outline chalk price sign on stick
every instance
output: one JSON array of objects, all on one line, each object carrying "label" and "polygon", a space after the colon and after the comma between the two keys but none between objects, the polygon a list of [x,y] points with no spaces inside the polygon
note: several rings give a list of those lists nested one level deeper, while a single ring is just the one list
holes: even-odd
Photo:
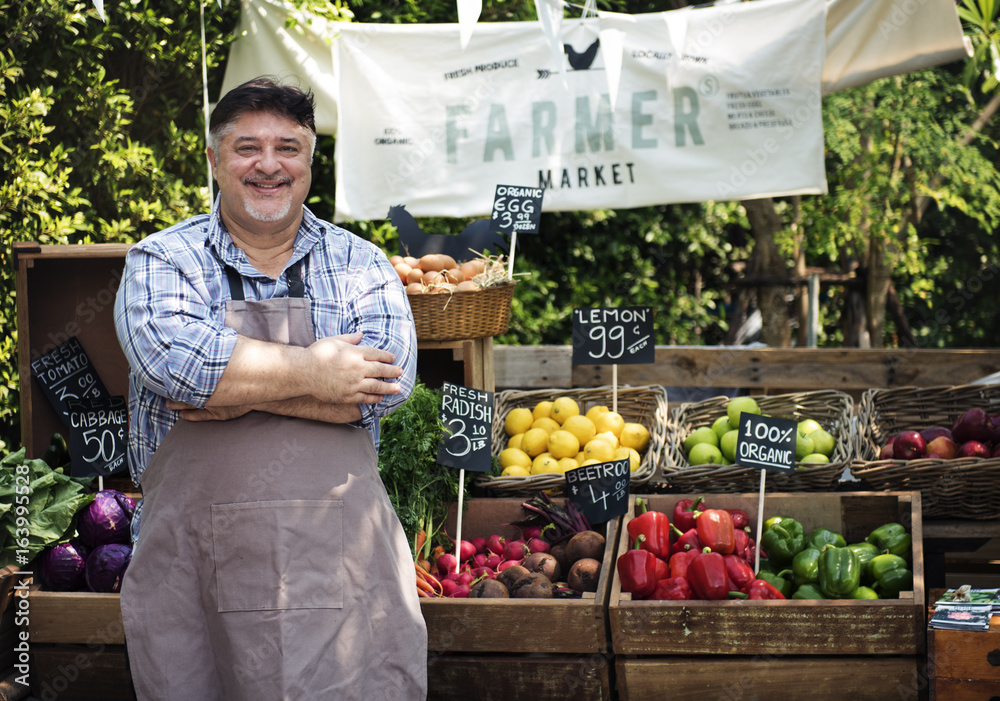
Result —
[{"label": "chalk price sign on stick", "polygon": [[440,464],[471,471],[486,472],[491,469],[491,437],[494,407],[494,393],[444,382],[442,389],[441,419],[447,431],[439,444],[437,460]]},{"label": "chalk price sign on stick", "polygon": [[491,225],[496,232],[506,234],[522,233],[527,234],[538,234],[544,193],[544,188],[498,185],[495,192],[491,221]]},{"label": "chalk price sign on stick", "polygon": [[31,372],[63,423],[69,428],[69,402],[73,400],[95,399],[107,396],[107,392],[87,354],[76,337],[72,337],[54,349],[31,362]]},{"label": "chalk price sign on stick", "polygon": [[68,401],[70,432],[70,452],[72,457],[71,470],[74,477],[81,477],[93,475],[109,476],[124,470],[126,466],[126,449],[128,433],[128,411],[126,399],[120,396]]},{"label": "chalk price sign on stick", "polygon": [[653,315],[651,307],[621,307],[617,308],[595,308],[585,309],[577,308],[573,310],[573,354],[572,361],[574,365],[597,364],[643,364],[655,362]]},{"label": "chalk price sign on stick", "polygon": [[794,472],[795,468],[796,428],[797,424],[794,420],[778,418],[744,412],[740,414],[735,462],[746,467],[753,467],[765,470],[784,472]]},{"label": "chalk price sign on stick", "polygon": [[625,514],[628,508],[631,474],[629,458],[571,469],[564,473],[568,498],[572,501],[591,524],[603,523],[612,518]]}]

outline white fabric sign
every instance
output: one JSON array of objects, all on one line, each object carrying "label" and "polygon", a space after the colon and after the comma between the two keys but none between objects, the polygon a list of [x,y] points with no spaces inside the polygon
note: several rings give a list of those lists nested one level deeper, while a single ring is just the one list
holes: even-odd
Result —
[{"label": "white fabric sign", "polygon": [[[747,3],[674,12],[611,16],[562,22],[560,39],[565,51],[561,65],[554,64],[539,22],[491,23],[478,27],[464,53],[440,50],[459,41],[455,25],[344,25],[334,43],[334,72],[339,84],[336,213],[338,220],[384,218],[390,206],[404,203],[413,216],[460,216],[488,214],[497,183],[545,188],[545,211],[583,210],[826,191],[820,89],[824,53],[825,9],[824,0],[759,0]],[[623,35],[616,107],[611,107],[606,59],[599,41],[600,30],[611,21]]]},{"label": "white fabric sign", "polygon": [[[431,153],[412,147],[401,165],[404,144],[364,145],[376,154],[371,163],[340,157],[359,137],[338,130],[338,113],[358,123],[391,121],[428,110],[428,101],[459,108],[430,123],[447,165],[449,137],[456,157],[479,146],[478,169],[492,183],[535,185],[543,153],[548,166],[557,135],[545,120],[551,115],[551,104],[523,113],[532,102],[553,103],[560,123],[559,148],[569,150],[569,184],[582,182],[577,168],[584,167],[592,196],[583,197],[582,187],[558,189],[563,174],[558,165],[545,200],[545,210],[636,206],[654,191],[656,204],[675,201],[700,177],[703,200],[740,197],[735,188],[742,180],[763,185],[762,174],[791,158],[814,124],[793,118],[791,139],[788,126],[755,128],[757,149],[744,139],[722,173],[716,156],[711,167],[694,156],[731,142],[736,135],[719,134],[719,124],[729,127],[729,113],[783,111],[805,117],[801,91],[794,96],[764,95],[762,85],[794,76],[786,87],[819,84],[822,95],[882,77],[961,59],[967,51],[953,0],[826,0],[825,37],[813,38],[814,47],[799,48],[789,28],[799,21],[813,37],[815,0],[777,3],[767,0],[725,6],[630,16],[602,13],[600,18],[549,22],[575,51],[583,51],[599,37],[599,51],[588,69],[573,69],[566,54],[556,55],[541,22],[478,23],[465,51],[457,25],[367,25],[330,23],[298,13],[286,0],[243,0],[243,12],[227,65],[223,92],[259,74],[276,74],[312,88],[316,95],[318,132],[338,135],[339,182],[363,180],[375,193],[337,194],[339,218],[384,218],[387,206],[371,201],[374,194],[398,194],[381,185],[397,171],[371,172],[385,166],[385,152],[398,154],[391,166],[423,178]],[[493,185],[472,187],[471,176],[463,173],[420,183],[421,202],[410,198],[391,201],[421,215],[473,216],[488,213]],[[743,107],[715,112],[716,96],[701,96],[699,81],[717,70],[743,87],[721,91],[748,95]],[[619,163],[627,154],[635,165],[658,149],[661,159],[655,179],[627,187],[612,180],[638,177],[636,169],[594,170],[601,163]],[[798,154],[797,174],[808,170],[812,183],[797,182],[763,194],[822,191],[823,181],[813,170],[821,163],[808,148]],[[380,102],[368,104],[352,94],[338,95],[342,81],[373,93]],[[470,119],[494,103],[485,121],[467,134],[446,132],[447,125],[468,129]],[[775,24],[738,14],[759,7],[778,15]],[[382,108],[384,85],[402,85],[401,98]],[[674,86],[696,90],[699,112],[692,120],[690,92],[667,92]],[[817,46],[822,64],[821,82],[808,75]],[[442,77],[441,64],[455,64],[448,72],[477,71],[470,76]],[[577,118],[577,96],[586,98],[590,116]],[[343,64],[344,75],[334,76],[334,53]],[[643,97],[648,87],[656,92],[655,108]],[[510,103],[498,91],[517,85]],[[610,148],[604,120],[613,113]],[[677,146],[676,111],[685,146]],[[585,148],[575,152],[578,124]],[[680,62],[666,59],[666,53],[691,56]],[[508,145],[499,141],[504,126],[511,135]],[[300,18],[297,28],[285,26],[290,15]],[[540,16],[552,1],[538,0]],[[595,185],[611,202],[597,201]],[[703,143],[695,143],[692,126],[697,126]],[[382,58],[365,60],[369,48]],[[516,58],[518,66],[498,65]],[[494,149],[486,162],[485,146]],[[697,18],[692,25],[681,14]],[[512,149],[516,161],[505,160]]]}]

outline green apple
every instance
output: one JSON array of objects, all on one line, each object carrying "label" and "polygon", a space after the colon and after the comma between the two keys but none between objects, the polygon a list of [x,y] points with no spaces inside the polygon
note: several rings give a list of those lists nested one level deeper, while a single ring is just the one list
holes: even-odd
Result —
[{"label": "green apple", "polygon": [[812,453],[802,457],[800,462],[805,463],[829,463],[829,458],[825,455],[821,453]]},{"label": "green apple", "polygon": [[832,434],[822,428],[806,434],[814,443],[814,451],[828,457],[832,456],[836,445],[836,441]]},{"label": "green apple", "polygon": [[738,428],[740,415],[742,413],[761,414],[761,411],[755,399],[749,396],[738,396],[729,400],[727,404],[727,415],[730,423],[733,428]]},{"label": "green apple", "polygon": [[815,452],[814,444],[812,440],[807,436],[797,433],[796,436],[796,445],[795,450],[796,460],[801,461],[804,456],[809,455]]},{"label": "green apple", "polygon": [[711,428],[717,435],[721,441],[722,437],[728,432],[734,429],[736,427],[731,424],[727,415],[717,418]]},{"label": "green apple", "polygon": [[797,423],[797,431],[802,434],[807,436],[815,431],[823,428],[819,422],[811,418],[807,418]]},{"label": "green apple", "polygon": [[686,452],[689,454],[695,445],[706,443],[718,448],[719,439],[715,432],[709,426],[703,426],[696,429],[685,439],[683,444]]},{"label": "green apple", "polygon": [[733,429],[724,434],[720,441],[720,449],[724,457],[730,462],[734,462],[735,461],[739,430]]},{"label": "green apple", "polygon": [[718,447],[710,443],[697,443],[689,453],[688,458],[690,465],[722,464],[723,456]]}]

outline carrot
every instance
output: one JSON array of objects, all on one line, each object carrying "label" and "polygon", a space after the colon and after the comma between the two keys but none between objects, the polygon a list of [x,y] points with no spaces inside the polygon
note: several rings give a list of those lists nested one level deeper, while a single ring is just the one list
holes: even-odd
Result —
[{"label": "carrot", "polygon": [[416,558],[419,558],[426,541],[426,532],[423,528],[416,534],[415,541],[415,548],[414,552]]},{"label": "carrot", "polygon": [[436,596],[437,594],[431,584],[422,579],[419,576],[416,581],[418,592],[418,594],[423,593],[429,596]]},{"label": "carrot", "polygon": [[423,598],[432,598],[432,596],[424,591],[419,589],[418,590],[418,597]]},{"label": "carrot", "polygon": [[435,596],[441,596],[443,593],[443,589],[439,580],[420,565],[415,562],[415,570],[416,570],[418,586],[422,583],[428,585]]}]

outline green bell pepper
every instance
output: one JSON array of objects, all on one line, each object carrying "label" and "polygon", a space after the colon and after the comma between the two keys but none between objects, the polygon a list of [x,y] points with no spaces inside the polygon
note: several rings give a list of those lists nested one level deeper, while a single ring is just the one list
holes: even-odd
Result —
[{"label": "green bell pepper", "polygon": [[860,585],[861,567],[860,559],[856,553],[847,547],[828,547],[821,552],[819,560],[819,587],[827,597],[833,599],[850,598],[853,593]]},{"label": "green bell pepper", "polygon": [[792,576],[792,570],[783,570],[776,573],[761,568],[756,577],[769,583],[776,588],[787,598],[791,596],[793,589],[793,581],[788,577]]},{"label": "green bell pepper", "polygon": [[869,583],[873,582],[870,572],[870,561],[879,554],[878,550],[873,544],[866,542],[853,543],[846,546],[858,555],[862,566],[862,582]]},{"label": "green bell pepper", "polygon": [[819,527],[821,528],[814,528],[808,535],[806,541],[806,547],[814,548],[821,551],[825,545],[832,545],[836,547],[845,547],[847,544],[845,538],[839,533],[830,529]]},{"label": "green bell pepper", "polygon": [[798,587],[791,598],[800,600],[807,599],[825,599],[826,597],[817,585],[813,583],[805,583]]},{"label": "green bell pepper", "polygon": [[906,558],[910,558],[912,545],[912,537],[900,523],[887,523],[872,531],[865,540],[876,546],[880,553],[887,553]]},{"label": "green bell pepper", "polygon": [[767,555],[769,560],[775,565],[782,567],[786,567],[791,564],[795,555],[805,547],[805,535],[803,526],[796,519],[775,517],[781,519],[775,522],[762,534],[759,546]]},{"label": "green bell pepper", "polygon": [[913,583],[913,575],[904,558],[887,552],[872,559],[871,564],[871,575],[874,581],[874,587],[877,591],[880,598],[897,598],[900,591],[912,589]]},{"label": "green bell pepper", "polygon": [[856,599],[878,599],[879,597],[878,593],[871,588],[863,585],[857,588],[849,598]]},{"label": "green bell pepper", "polygon": [[822,550],[812,547],[807,547],[797,553],[793,559],[791,568],[794,575],[795,583],[799,585],[818,582],[819,575],[818,570],[818,561]]}]

